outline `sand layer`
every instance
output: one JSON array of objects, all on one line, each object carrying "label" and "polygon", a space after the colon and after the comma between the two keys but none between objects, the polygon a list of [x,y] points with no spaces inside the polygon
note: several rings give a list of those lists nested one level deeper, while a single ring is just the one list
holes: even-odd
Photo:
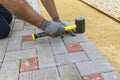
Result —
[{"label": "sand layer", "polygon": [[120,21],[120,0],[82,0],[88,3],[89,4],[90,4],[95,7],[108,14],[112,16]]}]

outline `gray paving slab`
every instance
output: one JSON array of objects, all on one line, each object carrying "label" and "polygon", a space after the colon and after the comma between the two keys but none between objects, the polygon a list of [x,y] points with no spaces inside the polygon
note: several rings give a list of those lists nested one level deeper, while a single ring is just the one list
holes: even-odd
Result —
[{"label": "gray paving slab", "polygon": [[18,31],[12,32],[12,33],[10,37],[8,42],[7,51],[16,50],[20,50],[22,46],[22,36],[26,35],[30,35],[35,32],[33,31],[35,30],[29,30],[25,31]]},{"label": "gray paving slab", "polygon": [[24,30],[34,30],[35,28],[35,26],[31,25],[29,26],[24,26]]},{"label": "gray paving slab", "polygon": [[22,50],[16,51],[6,52],[5,58],[4,61],[8,61],[17,60],[24,59],[37,57],[36,49],[28,49],[26,50]]},{"label": "gray paving slab", "polygon": [[0,80],[18,80],[19,72],[19,61],[14,61],[12,62],[6,62],[2,64],[2,67],[0,73]]},{"label": "gray paving slab", "polygon": [[3,59],[5,52],[1,51],[0,52],[0,64],[3,60]]},{"label": "gray paving slab", "polygon": [[92,74],[101,73],[113,71],[115,70],[111,64],[105,59],[99,59],[101,60],[96,60],[83,62],[77,63],[76,64],[79,70],[79,72],[80,72],[82,76],[91,75]]},{"label": "gray paving slab", "polygon": [[20,73],[20,79],[18,80],[60,80],[58,72],[56,68],[54,67],[52,68],[41,69],[37,71],[33,71],[29,72]]},{"label": "gray paving slab", "polygon": [[35,27],[35,34],[40,33],[42,33],[44,31]]},{"label": "gray paving slab", "polygon": [[21,48],[22,37],[16,36],[17,37],[12,37],[12,35],[9,39],[8,46],[7,47],[7,51],[16,50],[20,50]]},{"label": "gray paving slab", "polygon": [[25,35],[30,35],[36,31],[32,30],[24,30],[26,31],[22,30],[24,31],[16,31],[12,32],[11,37],[17,37],[17,36],[21,37]]},{"label": "gray paving slab", "polygon": [[17,23],[24,23],[24,21],[20,19],[19,19],[15,16],[14,18],[16,19],[12,22]]},{"label": "gray paving slab", "polygon": [[61,38],[57,37],[59,38],[50,38],[51,45],[53,50],[54,54],[64,54],[68,53],[66,47],[63,42]]},{"label": "gray paving slab", "polygon": [[24,29],[23,25],[24,27],[24,22],[16,22],[13,27],[13,31],[19,30],[23,30]]},{"label": "gray paving slab", "polygon": [[56,66],[55,60],[53,54],[52,50],[49,44],[48,43],[49,46],[44,47],[41,45],[38,49],[37,47],[38,51],[37,49],[38,53],[39,65],[40,70],[42,68],[44,68]]},{"label": "gray paving slab", "polygon": [[69,64],[71,65],[67,65],[58,67],[60,73],[61,79],[62,80],[82,80],[79,73],[76,68],[74,64]]},{"label": "gray paving slab", "polygon": [[88,41],[87,37],[83,34],[76,34],[76,36],[74,37],[72,37],[68,35],[66,35],[63,39],[65,43],[65,44],[72,43],[79,43],[77,42],[81,43],[79,42],[84,42]]},{"label": "gray paving slab", "polygon": [[0,61],[0,70],[1,68],[2,63]]},{"label": "gray paving slab", "polygon": [[39,39],[38,39],[35,41],[31,41],[23,42],[22,45],[22,49],[35,48],[36,48],[42,45],[44,47],[48,46],[49,44],[49,42],[48,37],[44,37]]},{"label": "gray paving slab", "polygon": [[89,60],[85,54],[83,53],[85,52],[79,52],[75,53],[65,54],[59,55],[55,55],[55,57],[57,65],[61,65],[74,63],[82,61],[88,61]]},{"label": "gray paving slab", "polygon": [[101,74],[104,80],[120,80],[120,74],[119,73],[115,71],[116,72],[112,72],[106,73]]},{"label": "gray paving slab", "polygon": [[6,38],[4,39],[0,39],[0,51],[5,51],[7,46],[8,40],[10,38]]},{"label": "gray paving slab", "polygon": [[80,43],[81,47],[85,50],[84,51],[91,60],[104,58],[104,57],[98,49],[89,41],[89,42]]}]

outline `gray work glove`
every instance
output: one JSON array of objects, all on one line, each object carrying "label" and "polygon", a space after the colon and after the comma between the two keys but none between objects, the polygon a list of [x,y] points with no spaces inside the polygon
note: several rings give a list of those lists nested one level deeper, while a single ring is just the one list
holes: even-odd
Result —
[{"label": "gray work glove", "polygon": [[43,30],[44,32],[45,30],[45,33],[52,37],[62,36],[65,31],[64,26],[61,24],[57,22],[53,22],[46,20],[45,20],[39,28]]},{"label": "gray work glove", "polygon": [[[52,20],[55,22],[58,22],[62,24],[64,28],[65,27],[68,26],[60,20],[59,17]],[[69,30],[71,31],[66,31],[66,33],[68,33],[72,36],[76,36],[76,33],[75,35],[74,30]]]}]

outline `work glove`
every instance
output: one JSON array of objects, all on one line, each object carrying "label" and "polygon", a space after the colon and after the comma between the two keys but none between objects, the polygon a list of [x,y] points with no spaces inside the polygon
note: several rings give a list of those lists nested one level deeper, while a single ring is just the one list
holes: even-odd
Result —
[{"label": "work glove", "polygon": [[47,21],[49,20],[44,20],[42,24],[41,24],[39,28],[41,29],[47,34],[52,37],[62,36],[65,32],[64,25],[60,24],[62,23]]},{"label": "work glove", "polygon": [[[68,26],[60,20],[59,17],[52,20],[55,22],[58,22],[62,24],[64,28],[65,27]],[[76,36],[76,33],[75,35],[74,30],[70,30],[65,32],[69,34],[72,36]]]}]

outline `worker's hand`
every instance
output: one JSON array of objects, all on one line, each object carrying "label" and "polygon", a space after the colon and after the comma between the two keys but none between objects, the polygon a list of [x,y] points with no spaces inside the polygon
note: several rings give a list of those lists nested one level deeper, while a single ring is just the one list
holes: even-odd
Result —
[{"label": "worker's hand", "polygon": [[[65,27],[68,26],[59,19],[60,18],[56,18],[52,20],[55,22],[58,22],[62,24],[64,28]],[[68,33],[72,36],[76,36],[76,34],[72,31],[74,30],[69,30],[71,31],[65,31]]]},{"label": "worker's hand", "polygon": [[41,26],[40,25],[40,30],[41,28],[44,32],[45,30],[45,33],[52,37],[62,36],[65,31],[64,27],[61,23],[55,22],[53,22],[45,20]]}]

